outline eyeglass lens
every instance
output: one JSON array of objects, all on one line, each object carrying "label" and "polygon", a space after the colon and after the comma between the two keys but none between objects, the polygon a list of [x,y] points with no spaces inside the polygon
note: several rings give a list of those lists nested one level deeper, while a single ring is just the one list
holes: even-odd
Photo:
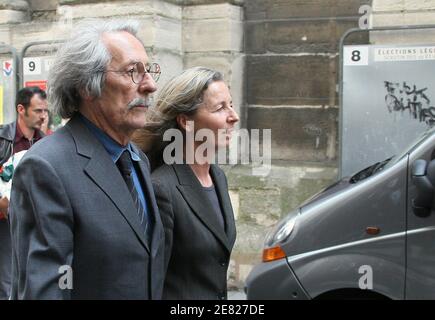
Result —
[{"label": "eyeglass lens", "polygon": [[154,63],[150,65],[145,68],[144,64],[140,62],[137,62],[133,70],[132,77],[133,83],[134,81],[137,85],[138,84],[142,82],[144,78],[146,73],[148,73],[152,76],[153,80],[157,82],[161,74],[160,67],[157,63]]}]

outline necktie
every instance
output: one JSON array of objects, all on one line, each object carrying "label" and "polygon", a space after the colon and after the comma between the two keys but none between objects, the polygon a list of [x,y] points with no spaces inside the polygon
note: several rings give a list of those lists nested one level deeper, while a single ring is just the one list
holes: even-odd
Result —
[{"label": "necktie", "polygon": [[149,224],[147,213],[140,198],[134,183],[132,172],[132,168],[133,164],[131,160],[129,152],[125,150],[117,161],[117,165],[126,183],[131,195],[137,209],[138,218],[142,229],[148,241],[148,243],[150,239],[150,235]]}]

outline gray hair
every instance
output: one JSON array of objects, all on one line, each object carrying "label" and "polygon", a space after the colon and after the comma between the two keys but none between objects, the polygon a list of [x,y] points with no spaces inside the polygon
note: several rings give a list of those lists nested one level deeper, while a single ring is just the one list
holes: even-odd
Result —
[{"label": "gray hair", "polygon": [[100,97],[104,85],[105,77],[105,71],[112,58],[101,38],[104,33],[109,33],[125,31],[136,37],[138,31],[139,25],[137,21],[102,20],[93,19],[81,21],[75,28],[72,36],[59,49],[51,66],[48,79],[48,96],[50,105],[55,114],[59,115],[63,118],[70,118],[79,108],[82,102],[82,96],[87,95],[94,97]]},{"label": "gray hair", "polygon": [[139,130],[134,134],[133,139],[145,152],[148,152],[152,166],[156,164],[161,160],[161,153],[165,146],[171,142],[163,142],[163,136],[166,130],[174,128],[178,128],[177,116],[183,114],[189,116],[194,115],[203,102],[204,93],[212,82],[223,81],[223,76],[220,72],[204,67],[195,67],[186,70],[166,83],[157,96],[155,106],[148,111],[146,124],[144,128]]}]

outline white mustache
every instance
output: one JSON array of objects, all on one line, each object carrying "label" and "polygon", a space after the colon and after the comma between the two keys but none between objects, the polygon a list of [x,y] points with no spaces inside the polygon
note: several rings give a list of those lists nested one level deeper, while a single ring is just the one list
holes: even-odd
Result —
[{"label": "white mustache", "polygon": [[147,107],[151,106],[152,101],[151,100],[150,98],[136,98],[127,105],[128,109],[132,109],[133,108],[141,105]]}]

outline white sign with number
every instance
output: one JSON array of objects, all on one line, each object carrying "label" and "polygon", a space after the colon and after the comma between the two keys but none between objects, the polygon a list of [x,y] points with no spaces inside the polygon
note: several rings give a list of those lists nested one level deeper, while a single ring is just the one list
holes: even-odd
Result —
[{"label": "white sign with number", "polygon": [[23,67],[24,75],[39,75],[42,73],[41,66],[41,58],[33,57],[29,58],[24,58],[23,61]]},{"label": "white sign with number", "polygon": [[48,58],[44,59],[44,64],[45,72],[47,73],[49,71],[51,63],[52,63],[54,59],[52,58]]},{"label": "white sign with number", "polygon": [[343,57],[344,65],[347,66],[367,66],[369,61],[368,57],[369,55],[369,51],[367,46],[345,46],[343,49]]}]

